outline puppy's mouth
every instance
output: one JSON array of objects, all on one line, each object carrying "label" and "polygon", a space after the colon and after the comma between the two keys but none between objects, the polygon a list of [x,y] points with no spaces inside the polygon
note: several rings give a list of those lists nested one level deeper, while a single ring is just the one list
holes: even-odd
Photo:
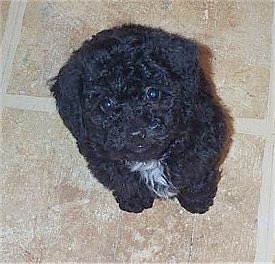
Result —
[{"label": "puppy's mouth", "polygon": [[138,161],[142,162],[148,160],[155,159],[159,159],[162,157],[166,150],[169,145],[169,142],[166,142],[166,144],[146,144],[146,142],[142,142],[134,146],[132,145],[124,149],[124,153],[123,154],[126,160],[131,161]]}]

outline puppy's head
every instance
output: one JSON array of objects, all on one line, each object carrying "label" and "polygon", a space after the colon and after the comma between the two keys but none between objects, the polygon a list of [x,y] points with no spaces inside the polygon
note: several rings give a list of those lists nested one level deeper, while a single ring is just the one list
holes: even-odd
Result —
[{"label": "puppy's head", "polygon": [[174,141],[184,130],[191,112],[191,108],[199,90],[200,80],[200,73],[198,63],[198,49],[195,43],[175,35],[169,34],[161,30],[135,25],[126,25],[100,32],[90,40],[84,42],[81,48],[75,52],[60,71],[52,88],[57,101],[59,112],[64,122],[78,141],[79,145],[83,142],[88,144],[91,150],[100,152],[112,159],[126,159],[130,161],[142,161],[160,158],[165,152],[170,143]]}]

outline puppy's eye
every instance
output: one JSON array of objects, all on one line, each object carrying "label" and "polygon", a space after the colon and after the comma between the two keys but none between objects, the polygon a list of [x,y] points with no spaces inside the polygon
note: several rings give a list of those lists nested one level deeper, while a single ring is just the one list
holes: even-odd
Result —
[{"label": "puppy's eye", "polygon": [[105,112],[106,112],[110,111],[113,107],[113,103],[111,99],[109,98],[105,98],[107,99],[104,99],[100,106],[101,110]]},{"label": "puppy's eye", "polygon": [[160,99],[161,92],[159,92],[161,91],[155,88],[150,88],[147,90],[146,97],[150,100],[151,100],[155,101],[159,99]]}]

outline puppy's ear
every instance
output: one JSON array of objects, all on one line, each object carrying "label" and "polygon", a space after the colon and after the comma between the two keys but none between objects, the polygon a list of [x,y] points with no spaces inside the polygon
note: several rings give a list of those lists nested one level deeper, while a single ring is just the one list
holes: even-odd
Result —
[{"label": "puppy's ear", "polygon": [[192,94],[197,94],[200,84],[201,69],[200,68],[200,53],[198,44],[194,41],[182,38],[176,37],[172,39],[168,48],[170,63],[170,65],[173,71],[179,78],[183,80],[184,84],[184,90]]},{"label": "puppy's ear", "polygon": [[56,104],[60,115],[65,125],[70,131],[77,140],[79,140],[83,134],[84,130],[84,126],[82,116],[82,112],[80,100],[80,96],[82,89],[82,65],[79,53],[75,52],[64,66],[60,70],[57,76],[52,80],[51,91],[56,100]]}]

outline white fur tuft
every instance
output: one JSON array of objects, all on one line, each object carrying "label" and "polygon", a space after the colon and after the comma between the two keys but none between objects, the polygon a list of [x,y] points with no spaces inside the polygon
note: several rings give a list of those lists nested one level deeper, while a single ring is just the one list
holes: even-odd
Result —
[{"label": "white fur tuft", "polygon": [[146,184],[150,190],[154,192],[157,196],[163,198],[167,198],[175,196],[177,194],[176,189],[172,183],[169,179],[169,175],[165,175],[164,170],[164,166],[160,161],[156,160],[149,160],[151,161],[143,162],[130,162],[129,165],[131,172],[139,172],[140,175],[142,179]]}]

